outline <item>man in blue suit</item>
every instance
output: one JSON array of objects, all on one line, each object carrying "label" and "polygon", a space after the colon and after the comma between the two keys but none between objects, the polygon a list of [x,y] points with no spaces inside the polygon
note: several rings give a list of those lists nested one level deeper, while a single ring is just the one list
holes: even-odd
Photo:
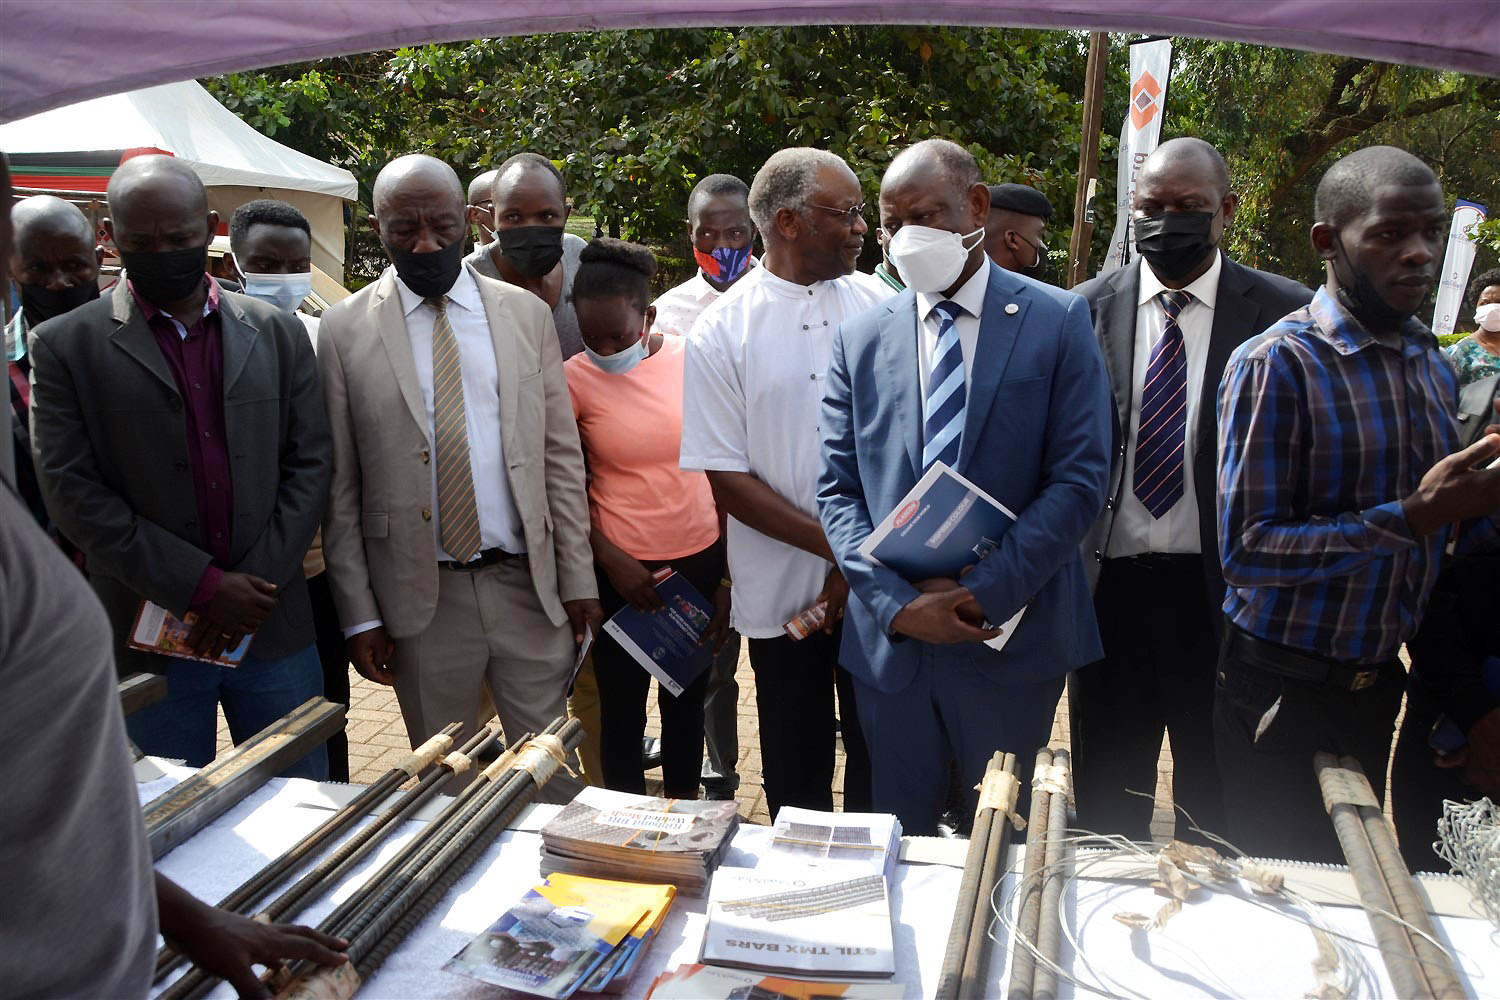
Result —
[{"label": "man in blue suit", "polygon": [[[872,761],[873,808],[896,813],[909,834],[933,834],[942,805],[949,754],[956,759],[966,788],[976,785],[995,749],[1017,753],[1025,790],[1035,750],[1047,741],[1066,672],[1102,655],[1079,544],[1104,505],[1110,443],[1110,396],[1107,378],[1084,299],[992,265],[982,246],[990,196],[971,154],[947,140],[926,140],[899,154],[884,176],[878,203],[892,258],[908,285],[907,291],[841,325],[834,342],[823,413],[824,461],[818,498],[822,524],[851,590],[840,660],[852,675]],[[907,580],[859,555],[858,548],[935,461],[944,461],[1019,516],[997,548],[957,580]],[[987,623],[1005,622],[1026,606],[1027,612],[1000,652],[982,644],[999,633]]]}]

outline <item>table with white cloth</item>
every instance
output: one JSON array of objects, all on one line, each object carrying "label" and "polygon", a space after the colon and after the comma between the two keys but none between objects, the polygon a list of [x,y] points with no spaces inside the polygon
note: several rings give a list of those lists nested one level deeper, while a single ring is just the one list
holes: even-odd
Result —
[{"label": "table with white cloth", "polygon": [[[1120,911],[1154,914],[1165,900],[1143,882],[1071,881],[1064,899],[1065,922],[1084,951],[1082,960],[1065,944],[1061,964],[1088,982],[1105,982],[1116,995],[1150,997],[1299,997],[1314,989],[1315,938],[1305,923],[1238,898],[1216,894],[1189,903],[1160,930],[1139,932],[1112,918]],[[540,827],[560,806],[531,805],[359,989],[359,997],[386,998],[499,996],[507,991],[443,970],[443,965],[539,882]],[[351,786],[275,778],[161,859],[156,868],[205,901],[216,902],[323,822],[357,790]],[[954,864],[902,862],[890,887],[897,975],[907,998],[930,997],[936,990],[962,871]],[[679,894],[655,943],[631,979],[625,997],[643,997],[659,972],[697,961],[706,927],[705,900]],[[1457,952],[1461,976],[1473,996],[1500,998],[1500,931],[1476,912],[1473,917],[1435,916],[1439,936]],[[1351,905],[1321,907],[1326,923],[1358,944],[1357,997],[1395,996],[1363,910]],[[416,833],[439,807],[429,806],[394,831],[344,882],[292,919],[313,927]],[[1004,997],[1010,946],[1006,932],[997,928],[984,997]],[[165,776],[138,786],[143,804],[194,772],[156,760]],[[753,863],[756,845],[770,830],[746,825],[726,863]],[[1011,899],[1025,848],[1015,847],[995,900]],[[1063,980],[1058,997],[1092,995]],[[233,989],[221,982],[213,997],[233,997]],[[962,851],[947,850],[947,857],[961,859]]]}]

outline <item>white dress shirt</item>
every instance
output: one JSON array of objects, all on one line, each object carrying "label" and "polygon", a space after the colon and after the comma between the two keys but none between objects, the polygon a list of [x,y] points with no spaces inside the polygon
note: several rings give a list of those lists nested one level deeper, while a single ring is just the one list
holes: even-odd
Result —
[{"label": "white dress shirt", "polygon": [[[685,337],[690,334],[693,324],[706,308],[725,293],[709,283],[700,269],[691,278],[665,292],[651,304],[658,310],[652,331]],[[749,266],[753,269],[759,262],[752,256]]]},{"label": "white dress shirt", "polygon": [[963,311],[955,320],[962,355],[966,390],[971,386],[973,363],[989,276],[988,258],[949,300],[940,293],[916,293],[917,314],[921,319],[921,336],[919,342],[919,385],[921,397],[925,402],[932,357],[937,344],[942,319],[935,311],[935,306],[944,301],[952,301],[963,307]]},{"label": "white dress shirt", "polygon": [[1186,371],[1186,419],[1183,496],[1160,518],[1153,518],[1133,492],[1133,477],[1142,388],[1153,348],[1164,333],[1166,314],[1158,295],[1166,288],[1143,259],[1139,267],[1139,292],[1135,323],[1134,359],[1128,434],[1125,443],[1124,470],[1116,514],[1105,555],[1111,559],[1150,552],[1188,554],[1200,553],[1199,513],[1194,481],[1193,457],[1197,444],[1198,417],[1223,255],[1219,253],[1208,271],[1185,288],[1193,300],[1180,312],[1177,323],[1184,340]]},{"label": "white dress shirt", "polygon": [[[687,470],[750,472],[802,512],[817,518],[816,492],[821,463],[821,408],[833,337],[839,324],[890,297],[893,292],[875,277],[859,273],[810,285],[794,284],[757,266],[702,312],[689,337],[685,359],[683,433],[680,463]],[[729,518],[727,534],[728,559],[734,584],[733,626],[748,638],[768,638],[784,635],[782,625],[815,602],[832,565],[817,556],[767,536]]]}]

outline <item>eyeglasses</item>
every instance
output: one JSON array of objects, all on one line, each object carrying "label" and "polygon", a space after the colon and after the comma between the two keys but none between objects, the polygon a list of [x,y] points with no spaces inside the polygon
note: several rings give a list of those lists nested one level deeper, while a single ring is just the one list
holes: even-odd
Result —
[{"label": "eyeglasses", "polygon": [[852,228],[857,223],[862,221],[866,205],[862,203],[841,209],[810,202],[811,207],[817,208],[837,216],[843,216],[846,224]]}]

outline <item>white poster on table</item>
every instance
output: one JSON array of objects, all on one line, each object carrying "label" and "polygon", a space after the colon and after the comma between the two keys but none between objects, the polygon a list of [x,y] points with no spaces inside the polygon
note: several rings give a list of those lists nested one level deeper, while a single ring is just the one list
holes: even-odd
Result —
[{"label": "white poster on table", "polygon": [[1122,125],[1117,183],[1117,210],[1115,227],[1110,237],[1108,251],[1100,273],[1109,272],[1128,263],[1132,255],[1130,217],[1136,179],[1140,166],[1159,143],[1168,82],[1170,76],[1172,47],[1170,39],[1161,38],[1132,43],[1129,48],[1130,87],[1127,114]]},{"label": "white poster on table", "polygon": [[1454,211],[1439,283],[1431,328],[1436,335],[1445,335],[1454,332],[1457,320],[1463,307],[1465,291],[1476,252],[1474,241],[1476,228],[1486,219],[1486,207],[1480,204],[1458,198]]}]

